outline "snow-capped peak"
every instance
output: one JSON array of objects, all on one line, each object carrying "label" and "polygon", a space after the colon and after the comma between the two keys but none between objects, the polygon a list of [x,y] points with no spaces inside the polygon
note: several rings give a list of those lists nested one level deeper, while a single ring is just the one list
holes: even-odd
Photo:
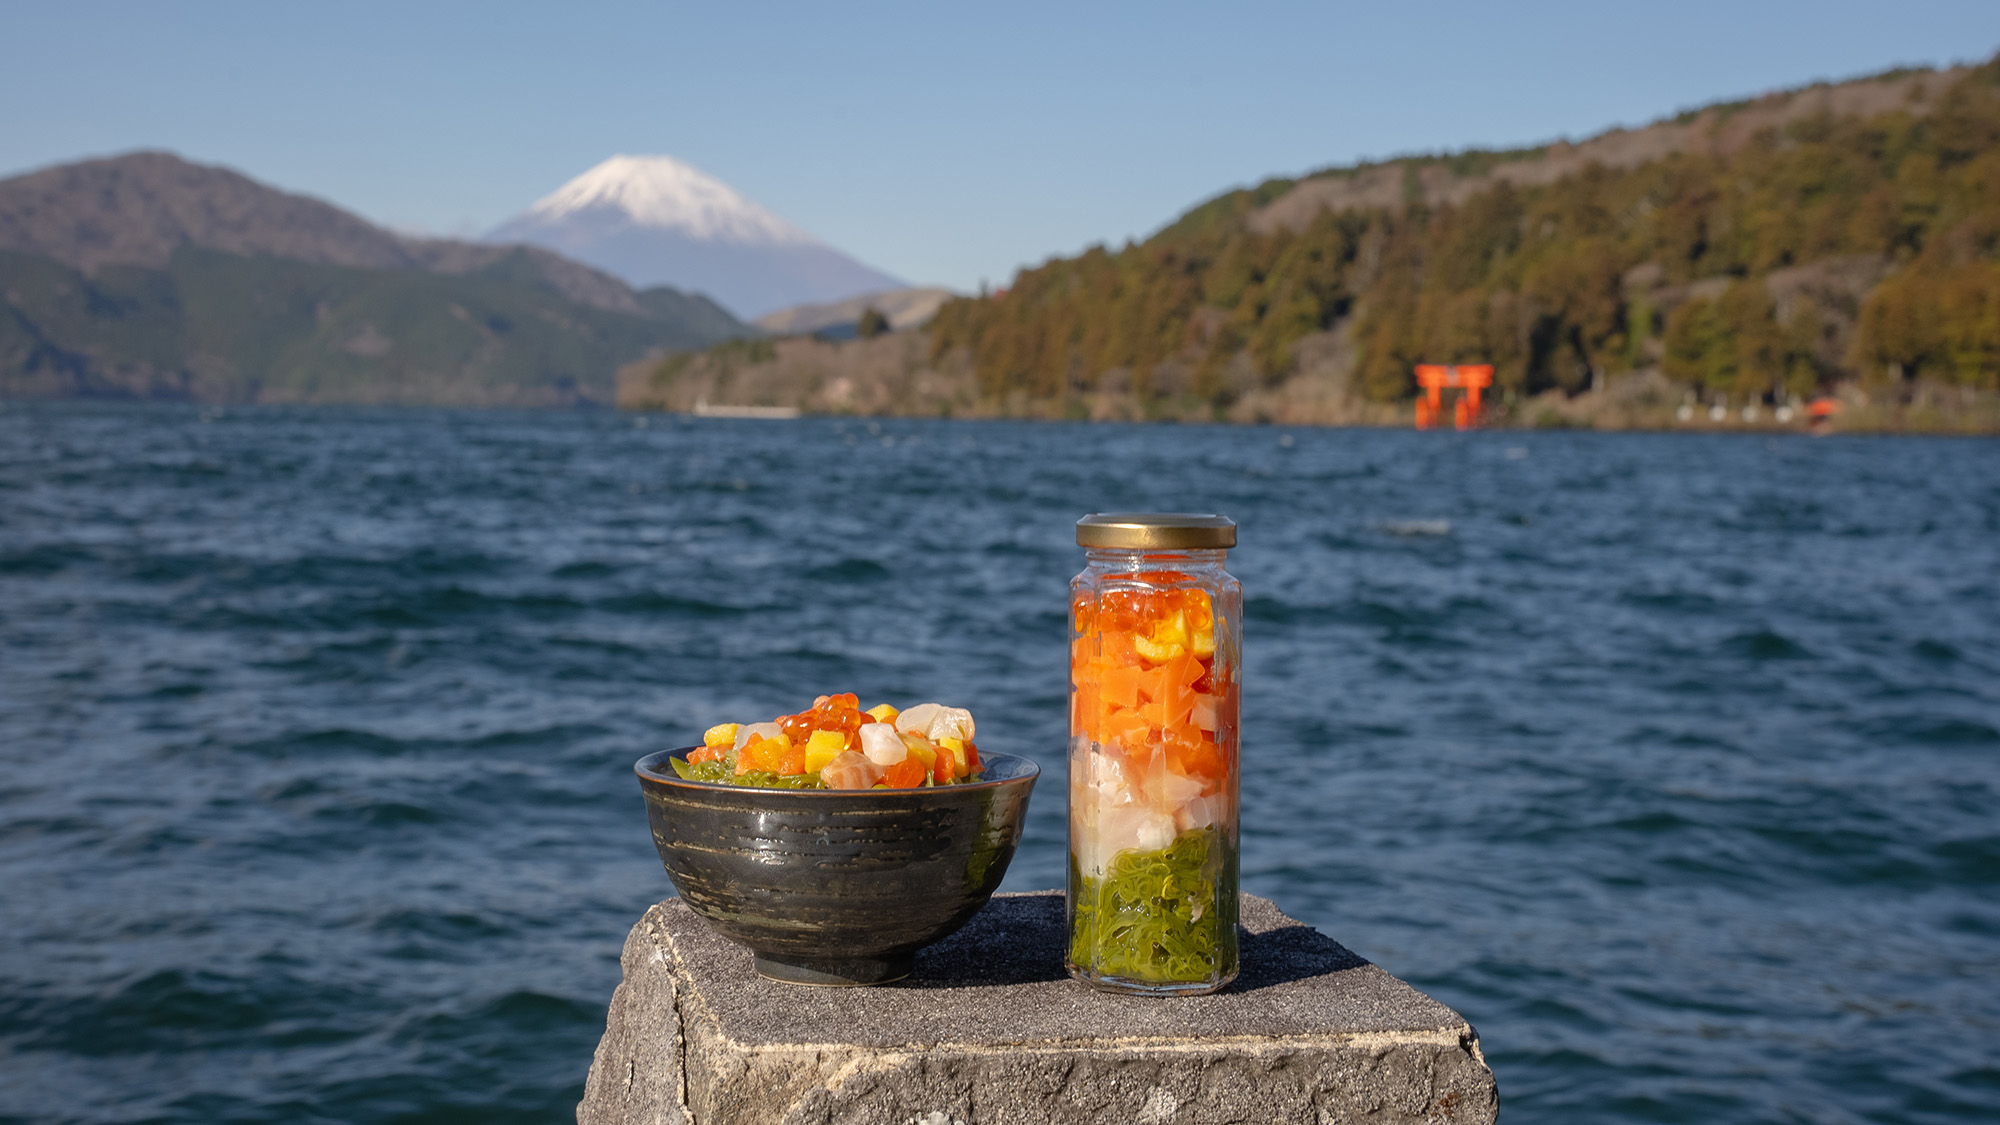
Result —
[{"label": "snow-capped peak", "polygon": [[699,240],[757,244],[817,244],[817,240],[690,164],[665,155],[640,156],[617,155],[584,172],[532,206],[529,215],[544,219],[558,219],[584,210],[614,208],[639,225],[674,230]]}]

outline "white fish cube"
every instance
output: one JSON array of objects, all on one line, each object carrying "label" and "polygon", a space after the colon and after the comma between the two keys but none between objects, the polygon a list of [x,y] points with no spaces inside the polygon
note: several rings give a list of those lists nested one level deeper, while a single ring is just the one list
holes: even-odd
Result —
[{"label": "white fish cube", "polygon": [[862,752],[875,765],[885,767],[896,765],[907,758],[909,751],[893,725],[884,723],[863,724],[858,731]]}]

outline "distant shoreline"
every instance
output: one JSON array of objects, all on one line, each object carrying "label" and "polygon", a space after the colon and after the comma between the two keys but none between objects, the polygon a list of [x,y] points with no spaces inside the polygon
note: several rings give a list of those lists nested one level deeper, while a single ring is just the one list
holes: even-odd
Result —
[{"label": "distant shoreline", "polygon": [[[1222,408],[1188,395],[1165,394],[1144,398],[1106,379],[1107,389],[1076,390],[1060,398],[1033,398],[1016,391],[1000,398],[983,394],[967,360],[958,354],[933,359],[925,335],[906,330],[869,339],[832,342],[803,337],[741,341],[629,364],[617,373],[616,405],[622,410],[707,416],[768,417],[814,416],[917,417],[1349,427],[1413,428],[1413,403],[1370,402],[1353,394],[1342,370],[1325,368],[1275,387],[1254,389]],[[1490,399],[1483,428],[1499,430],[1577,429],[1607,431],[1760,433],[1813,433],[1801,401],[1786,404],[1792,417],[1780,422],[1775,407],[1704,396],[1650,368],[1606,377],[1598,387],[1570,397],[1557,390],[1510,401],[1504,392]],[[2000,434],[2000,393],[1922,382],[1889,391],[1842,383],[1830,395],[1838,405],[1826,432],[1931,434],[1976,436]],[[1725,411],[1722,421],[1709,416],[1718,403]]]},{"label": "distant shoreline", "polygon": [[697,417],[738,418],[747,418],[773,420],[786,420],[801,417],[800,408],[788,406],[734,405],[709,403],[705,400],[698,399],[690,412]]},{"label": "distant shoreline", "polygon": [[[1925,404],[1862,405],[1844,410],[1831,424],[1817,431],[1801,421],[1778,423],[1763,409],[1758,420],[1746,423],[1732,410],[1728,421],[1715,422],[1702,415],[1683,423],[1671,411],[1619,412],[1591,402],[1545,403],[1538,399],[1490,417],[1476,430],[1519,433],[1553,431],[1767,435],[1894,435],[1964,437],[2000,437],[2000,396],[1987,394],[1972,408],[1952,411]],[[697,419],[780,421],[815,419],[926,419],[1182,425],[1270,426],[1319,429],[1350,428],[1412,430],[1412,404],[1379,405],[1340,418],[1225,417],[1168,411],[1150,417],[1122,410],[1094,414],[1076,404],[1029,404],[1029,408],[1006,412],[977,401],[948,409],[913,411],[866,411],[849,408],[819,409],[780,405],[710,404],[698,409],[620,403],[615,410],[630,415],[668,414]],[[169,406],[196,410],[209,422],[234,411],[269,409],[450,410],[591,413],[608,408],[602,402],[563,407],[482,402],[277,401],[207,402],[173,399],[0,396],[0,412],[43,406]],[[1433,432],[1454,432],[1449,424]]]}]

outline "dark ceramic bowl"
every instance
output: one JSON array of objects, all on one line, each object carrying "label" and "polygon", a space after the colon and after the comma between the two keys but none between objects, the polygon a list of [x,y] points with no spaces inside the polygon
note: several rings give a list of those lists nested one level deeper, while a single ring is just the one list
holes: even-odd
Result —
[{"label": "dark ceramic bowl", "polygon": [[1038,765],[1017,756],[982,753],[983,780],[946,786],[895,790],[776,790],[687,781],[674,774],[666,759],[685,756],[687,748],[649,754],[636,764],[658,853],[682,900],[725,936],[751,949],[760,975],[797,984],[850,985],[885,983],[909,975],[916,950],[957,930],[982,907],[1000,883],[1018,843]]}]

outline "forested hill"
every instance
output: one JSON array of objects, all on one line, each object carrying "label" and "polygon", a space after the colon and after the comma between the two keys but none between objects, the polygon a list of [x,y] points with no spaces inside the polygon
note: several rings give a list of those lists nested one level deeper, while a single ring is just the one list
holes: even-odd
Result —
[{"label": "forested hill", "polygon": [[1944,383],[1996,389],[2000,369],[2000,57],[1977,67],[1897,72],[1706,108],[1649,126],[1535,149],[1406,158],[1236,190],[1201,205],[1142,244],[1097,249],[1020,272],[1004,292],[947,303],[930,328],[933,361],[970,361],[984,395],[1048,400],[1113,391],[1227,408],[1313,378],[1340,384],[1319,390],[1387,402],[1411,396],[1416,362],[1493,362],[1503,397],[1586,390],[1599,377],[1650,367],[1705,394],[1743,401],[1805,393],[1848,379],[1872,388]]},{"label": "forested hill", "polygon": [[70,164],[0,181],[0,397],[139,397],[221,402],[286,401],[548,406],[610,403],[616,366],[652,353],[755,333],[707,298],[663,287],[635,292],[623,282],[543,249],[404,238],[323,202],[276,190],[227,169],[190,163],[170,154],[149,152]]}]

